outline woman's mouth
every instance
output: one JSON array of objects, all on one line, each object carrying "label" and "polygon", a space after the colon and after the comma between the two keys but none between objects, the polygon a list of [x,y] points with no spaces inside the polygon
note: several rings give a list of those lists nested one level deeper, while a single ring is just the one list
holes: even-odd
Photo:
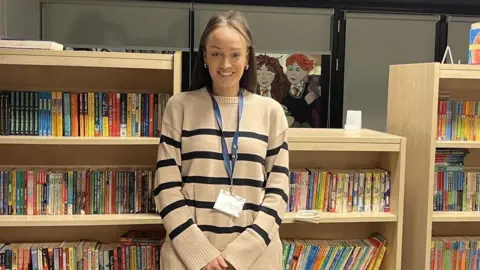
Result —
[{"label": "woman's mouth", "polygon": [[233,75],[233,72],[227,72],[217,71],[218,74],[222,77],[229,77]]}]

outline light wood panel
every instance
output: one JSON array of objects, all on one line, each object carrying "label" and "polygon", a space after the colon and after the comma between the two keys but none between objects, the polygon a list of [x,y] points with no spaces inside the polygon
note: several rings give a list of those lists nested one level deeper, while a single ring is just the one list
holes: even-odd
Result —
[{"label": "light wood panel", "polygon": [[16,50],[0,48],[0,90],[31,91],[98,92],[112,92],[161,93],[178,93],[181,89],[181,51],[171,55],[159,54],[127,53],[67,51]]},{"label": "light wood panel", "polygon": [[[433,191],[433,175],[435,148],[435,140],[434,131],[436,127],[436,115],[439,81],[438,83],[439,71],[438,64],[418,64],[390,66],[387,121],[387,132],[406,137],[406,159],[404,209],[404,222],[402,257],[402,266],[406,269],[428,269],[429,261],[429,246],[431,239],[431,219]],[[419,248],[411,248],[415,245]]]},{"label": "light wood panel", "polygon": [[404,221],[402,264],[405,269],[430,269],[431,236],[474,235],[480,235],[479,226],[474,222],[480,222],[479,213],[451,212],[433,212],[433,190],[435,150],[439,148],[467,148],[471,150],[465,161],[465,167],[480,167],[480,146],[478,142],[435,142],[437,126],[437,108],[439,96],[447,96],[452,99],[480,100],[479,86],[480,82],[480,66],[468,65],[457,65],[433,63],[390,65],[388,101],[387,132],[397,135],[406,137],[407,142],[406,169],[405,174]]}]

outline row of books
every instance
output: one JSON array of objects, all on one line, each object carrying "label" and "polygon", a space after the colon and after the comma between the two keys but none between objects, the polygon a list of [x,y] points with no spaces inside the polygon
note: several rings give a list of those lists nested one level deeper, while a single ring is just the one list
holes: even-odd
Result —
[{"label": "row of books", "polygon": [[440,270],[463,269],[480,269],[480,237],[476,236],[460,236],[458,237],[432,237],[430,253],[430,269]]},{"label": "row of books", "polygon": [[0,215],[71,215],[94,214],[118,214],[155,213],[155,205],[152,193],[154,181],[154,169],[119,168],[115,169],[79,169],[22,169],[0,170]]},{"label": "row of books", "polygon": [[369,238],[365,239],[335,240],[309,240],[287,239],[282,239],[283,251],[283,263],[286,269],[298,270],[315,269],[342,269],[346,270],[353,269],[380,269],[381,264],[386,250],[386,239],[377,233],[373,233]]},{"label": "row of books", "polygon": [[345,170],[315,169],[306,169],[304,170],[291,170],[290,175],[290,195],[288,207],[288,212],[297,212],[301,210],[318,210],[322,212],[336,212],[340,213],[351,212],[390,212],[390,198],[391,176],[389,171],[381,169]]},{"label": "row of books", "polygon": [[162,114],[170,95],[159,93],[125,93],[103,92],[84,92],[80,93],[58,92],[0,91],[0,135],[60,136],[71,137],[158,137],[161,126]]},{"label": "row of books", "polygon": [[464,160],[469,152],[467,149],[437,149],[435,157],[435,165],[433,193],[433,211],[480,211],[480,169],[470,168],[464,168]]},{"label": "row of books", "polygon": [[442,96],[438,102],[437,119],[437,140],[442,141],[480,141],[480,112],[479,108],[480,104],[478,101],[464,100],[453,100],[446,96]]},{"label": "row of books", "polygon": [[33,270],[58,269],[71,270],[82,269],[121,270],[160,270],[160,251],[165,239],[159,235],[150,233],[149,235],[136,231],[131,231],[120,237],[119,241],[114,243],[102,243],[91,240],[69,241],[46,243],[0,243],[0,269]]}]

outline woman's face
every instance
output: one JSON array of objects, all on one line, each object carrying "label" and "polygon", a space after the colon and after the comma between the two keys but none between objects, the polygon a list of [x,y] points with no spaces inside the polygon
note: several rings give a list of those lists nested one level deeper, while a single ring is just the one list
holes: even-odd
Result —
[{"label": "woman's face", "polygon": [[243,36],[235,30],[225,26],[223,26],[214,30],[209,36],[206,43],[206,50],[204,60],[208,67],[210,75],[212,78],[214,87],[222,89],[223,88],[238,88],[240,80],[248,62],[247,46]]},{"label": "woman's face", "polygon": [[258,68],[257,71],[257,80],[260,86],[264,88],[270,86],[274,79],[275,75],[275,73],[271,71],[269,71],[265,64]]}]

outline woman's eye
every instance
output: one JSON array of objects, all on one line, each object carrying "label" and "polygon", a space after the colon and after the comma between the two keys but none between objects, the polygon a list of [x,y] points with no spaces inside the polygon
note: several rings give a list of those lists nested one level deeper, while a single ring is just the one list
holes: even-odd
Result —
[{"label": "woman's eye", "polygon": [[215,57],[220,55],[219,54],[218,52],[214,52],[210,54],[212,55],[211,56]]},{"label": "woman's eye", "polygon": [[241,55],[238,53],[234,53],[233,56],[235,58],[237,58]]}]

